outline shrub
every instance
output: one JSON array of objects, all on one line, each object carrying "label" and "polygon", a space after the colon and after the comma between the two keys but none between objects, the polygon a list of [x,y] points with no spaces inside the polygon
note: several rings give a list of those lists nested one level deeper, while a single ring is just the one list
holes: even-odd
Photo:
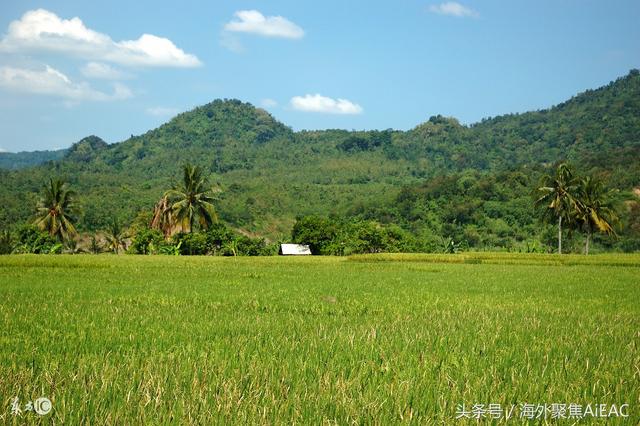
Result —
[{"label": "shrub", "polygon": [[62,245],[54,237],[47,233],[42,231],[35,226],[31,225],[24,225],[17,231],[17,242],[14,251],[18,253],[51,254],[60,253],[62,250]]},{"label": "shrub", "polygon": [[360,222],[352,225],[351,234],[352,236],[349,240],[349,244],[351,253],[378,253],[387,251],[386,234],[380,225],[374,222]]},{"label": "shrub", "polygon": [[292,239],[294,243],[303,244],[308,244],[313,254],[329,254],[327,250],[332,241],[337,237],[339,228],[337,223],[329,218],[317,216],[307,216],[296,220],[292,230]]},{"label": "shrub", "polygon": [[253,239],[245,236],[240,236],[237,240],[237,249],[239,255],[250,256],[257,256],[266,255],[267,251],[267,247],[266,243],[264,239],[260,238]]},{"label": "shrub", "polygon": [[176,246],[180,246],[179,253],[183,255],[204,255],[209,252],[207,238],[206,234],[193,232],[195,233],[181,233],[177,234],[172,237],[173,244]]},{"label": "shrub", "polygon": [[234,235],[232,231],[223,224],[221,223],[214,224],[204,233],[206,240],[208,252],[215,254],[221,253],[224,251],[224,247],[228,245],[228,243],[234,239]]},{"label": "shrub", "polygon": [[0,254],[10,254],[13,250],[13,240],[12,236],[10,232],[5,230],[5,231],[0,232]]},{"label": "shrub", "polygon": [[128,251],[129,253],[138,254],[152,254],[156,253],[159,247],[163,245],[164,241],[162,233],[157,230],[147,229],[143,229],[137,232]]}]

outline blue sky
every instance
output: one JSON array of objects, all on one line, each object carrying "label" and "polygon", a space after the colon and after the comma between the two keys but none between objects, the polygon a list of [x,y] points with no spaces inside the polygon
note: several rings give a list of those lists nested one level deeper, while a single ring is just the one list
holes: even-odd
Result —
[{"label": "blue sky", "polygon": [[371,1],[193,1],[173,2],[112,0],[108,2],[26,0],[0,2],[0,150],[14,151],[63,148],[92,133],[114,143],[158,126],[175,114],[219,98],[236,98],[261,106],[293,129],[408,129],[437,114],[457,117],[462,123],[473,123],[485,117],[548,107],[587,89],[598,87],[640,66],[640,3],[636,1],[547,0],[529,1],[471,1],[449,2],[423,0]]}]

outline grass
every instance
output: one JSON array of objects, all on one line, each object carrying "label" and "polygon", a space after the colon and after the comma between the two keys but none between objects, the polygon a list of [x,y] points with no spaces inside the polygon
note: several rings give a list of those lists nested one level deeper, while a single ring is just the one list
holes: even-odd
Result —
[{"label": "grass", "polygon": [[[71,424],[351,424],[466,424],[456,418],[456,405],[541,403],[628,404],[630,417],[607,423],[639,424],[640,412],[640,255],[574,256],[519,255],[478,253],[455,255],[385,255],[344,258],[245,258],[112,256],[0,256],[0,423],[18,424],[44,422]],[[23,401],[47,395],[53,402],[53,410],[47,417],[10,415],[11,400],[17,395]]]}]

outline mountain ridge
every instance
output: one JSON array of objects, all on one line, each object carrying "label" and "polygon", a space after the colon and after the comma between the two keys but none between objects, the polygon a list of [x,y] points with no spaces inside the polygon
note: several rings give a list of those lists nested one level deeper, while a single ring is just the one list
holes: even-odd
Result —
[{"label": "mountain ridge", "polygon": [[[593,96],[606,89],[615,88],[622,83],[640,75],[640,71],[636,69],[631,69],[628,74],[596,89],[588,89],[573,96],[569,99],[547,108],[522,112],[510,113],[484,118],[479,121],[468,124],[461,124],[458,119],[454,117],[438,115],[430,117],[407,131],[392,129],[386,129],[386,131],[403,132],[412,132],[435,120],[447,120],[462,128],[474,128],[500,122],[504,120],[529,114],[544,114],[556,111],[562,111],[573,103],[580,102],[586,97]],[[305,129],[294,132],[291,128],[273,117],[268,111],[237,99],[216,99],[208,103],[180,113],[165,123],[140,135],[129,138],[122,141],[107,144],[112,146],[126,142],[130,140],[144,136],[170,125],[181,116],[197,112],[200,110],[211,111],[211,107],[217,104],[236,105],[247,105],[269,118],[273,123],[287,129],[291,134],[339,131],[351,132],[345,129]],[[21,155],[65,152],[74,146],[88,138],[99,138],[98,136],[90,135],[74,143],[70,147],[57,150],[45,150],[10,152],[0,152],[0,168],[8,168],[2,160],[2,155]],[[384,131],[379,129],[373,130],[363,129],[356,132],[369,132]]]},{"label": "mountain ridge", "polygon": [[201,165],[224,191],[218,203],[222,219],[250,232],[273,236],[288,232],[296,216],[308,214],[350,214],[389,202],[405,187],[414,186],[443,175],[474,173],[484,176],[521,170],[533,177],[555,162],[568,159],[586,171],[597,173],[609,179],[615,187],[625,190],[639,186],[640,162],[632,160],[640,153],[640,75],[636,69],[628,74],[598,89],[586,91],[549,109],[494,117],[467,126],[450,117],[434,116],[407,131],[389,129],[353,131],[335,129],[295,132],[263,109],[238,100],[217,100],[180,114],[157,128],[114,144],[107,144],[96,136],[85,138],[72,146],[63,158],[21,170],[0,170],[0,177],[9,183],[0,192],[6,206],[0,213],[0,227],[11,226],[11,217],[26,218],[40,186],[51,175],[64,176],[82,195],[85,211],[80,228],[90,230],[103,228],[112,214],[128,223],[155,203],[162,193],[178,179],[180,163],[191,162]]}]

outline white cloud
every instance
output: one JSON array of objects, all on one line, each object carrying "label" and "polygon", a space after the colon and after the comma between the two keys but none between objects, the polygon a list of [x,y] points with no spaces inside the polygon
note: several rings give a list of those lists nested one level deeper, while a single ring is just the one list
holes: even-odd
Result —
[{"label": "white cloud", "polygon": [[269,16],[265,17],[262,13],[256,10],[242,10],[234,13],[236,20],[229,21],[224,27],[225,31],[236,32],[250,33],[268,37],[278,37],[283,38],[298,39],[304,37],[304,30],[294,23],[281,16]]},{"label": "white cloud", "polygon": [[4,149],[5,148],[0,147],[0,153],[7,153],[10,152]]},{"label": "white cloud", "polygon": [[81,71],[84,76],[88,78],[111,80],[120,80],[124,79],[129,78],[129,75],[107,64],[102,63],[98,62],[90,62],[81,68]]},{"label": "white cloud", "polygon": [[114,50],[105,58],[117,63],[142,65],[145,66],[161,66],[192,67],[201,65],[201,63],[195,55],[187,54],[178,48],[168,39],[148,34],[143,34],[138,40],[124,41],[115,44],[118,48]]},{"label": "white cloud", "polygon": [[266,98],[261,100],[260,105],[264,108],[273,108],[278,106],[278,102],[274,100],[269,98]]},{"label": "white cloud", "polygon": [[43,70],[34,70],[4,66],[0,68],[0,87],[17,92],[59,97],[69,101],[106,101],[121,100],[129,98],[133,96],[131,90],[127,87],[119,83],[113,85],[113,93],[109,94],[93,89],[90,85],[84,82],[80,83],[74,83],[65,75],[59,71],[53,68],[48,66]]},{"label": "white cloud", "polygon": [[435,5],[431,5],[428,10],[436,14],[452,16],[459,17],[477,17],[479,14],[475,11],[459,3],[455,2],[446,2]]},{"label": "white cloud", "polygon": [[77,17],[66,20],[60,18],[55,14],[43,9],[27,11],[21,19],[11,22],[7,33],[0,42],[0,51],[14,51],[33,50],[48,51],[77,56],[83,58],[111,62],[127,66],[192,67],[202,65],[196,56],[186,53],[175,45],[171,40],[153,35],[144,34],[136,40],[113,41],[108,35],[91,30]]},{"label": "white cloud", "polygon": [[176,115],[180,112],[177,108],[163,107],[157,106],[159,107],[154,107],[148,108],[146,109],[146,113],[153,116],[160,117],[172,117]]},{"label": "white cloud", "polygon": [[345,99],[335,99],[316,94],[314,95],[308,94],[304,96],[296,96],[291,99],[290,103],[293,108],[300,111],[311,112],[315,112],[335,114],[360,114],[364,111],[361,106]]}]

